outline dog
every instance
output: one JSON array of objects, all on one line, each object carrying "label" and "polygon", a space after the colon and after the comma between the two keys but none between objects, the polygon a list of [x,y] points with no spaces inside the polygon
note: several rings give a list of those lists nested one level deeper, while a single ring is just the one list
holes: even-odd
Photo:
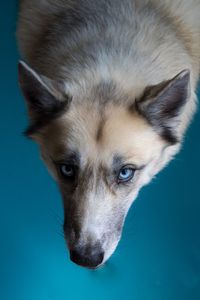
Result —
[{"label": "dog", "polygon": [[17,33],[19,47],[23,61],[19,61],[19,78],[20,86],[27,104],[30,122],[25,134],[39,144],[42,157],[51,173],[57,182],[63,198],[64,216],[64,233],[72,261],[79,265],[89,268],[96,268],[105,263],[115,250],[120,238],[125,218],[131,205],[136,198],[140,189],[150,181],[179,151],[185,134],[196,109],[197,98],[195,93],[200,71],[200,0],[55,0],[21,0]]}]

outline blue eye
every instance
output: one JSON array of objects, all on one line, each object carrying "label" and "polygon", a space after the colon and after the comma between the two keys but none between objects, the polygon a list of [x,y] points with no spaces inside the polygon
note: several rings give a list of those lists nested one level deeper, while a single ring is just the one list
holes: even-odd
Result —
[{"label": "blue eye", "polygon": [[60,171],[62,176],[66,178],[71,178],[75,176],[75,167],[73,165],[67,164],[62,164],[64,165],[60,165]]},{"label": "blue eye", "polygon": [[135,169],[128,167],[123,167],[120,171],[118,177],[118,182],[121,183],[126,182],[132,179],[134,175],[135,171]]}]

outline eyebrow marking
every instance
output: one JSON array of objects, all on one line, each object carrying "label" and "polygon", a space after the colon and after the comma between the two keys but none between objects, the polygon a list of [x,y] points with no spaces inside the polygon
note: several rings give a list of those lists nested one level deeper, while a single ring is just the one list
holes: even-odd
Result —
[{"label": "eyebrow marking", "polygon": [[113,160],[112,167],[114,170],[118,170],[124,166],[129,166],[129,165],[133,167],[136,170],[142,170],[146,165],[147,164],[143,165],[145,164],[139,166],[133,163],[129,162],[127,162],[127,158],[122,156],[123,155],[115,154]]},{"label": "eyebrow marking", "polygon": [[74,164],[80,164],[80,156],[78,152],[74,151],[75,152],[72,152],[68,154],[63,155],[63,158],[57,159],[53,159],[51,156],[51,159],[55,164],[70,163],[70,162]]}]

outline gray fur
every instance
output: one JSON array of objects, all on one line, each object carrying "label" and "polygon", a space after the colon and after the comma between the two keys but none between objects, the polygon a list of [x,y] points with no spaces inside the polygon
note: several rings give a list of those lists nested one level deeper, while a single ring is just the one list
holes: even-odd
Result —
[{"label": "gray fur", "polygon": [[[27,99],[30,117],[37,115],[37,126],[33,126],[30,135],[40,144],[42,156],[51,172],[59,184],[63,198],[65,217],[64,229],[68,246],[73,253],[72,260],[85,266],[96,266],[106,261],[114,251],[120,238],[123,223],[129,208],[142,186],[146,184],[170,161],[180,148],[183,137],[196,108],[196,87],[200,70],[200,0],[87,0],[23,0],[20,4],[20,11],[18,29],[18,37],[19,47],[23,58],[29,66],[24,64],[20,71],[22,89]],[[77,176],[74,181],[67,181],[60,177],[59,164],[66,163],[69,153],[78,153]],[[117,174],[123,165],[129,163],[137,167],[134,178],[128,184],[117,185]],[[56,105],[51,107],[51,116],[47,118],[49,103]],[[43,94],[50,96],[50,101],[44,101]],[[54,114],[56,106],[60,108],[58,114]],[[40,106],[40,118],[38,114],[38,101]],[[37,94],[37,98],[31,99],[32,94]],[[67,98],[67,106],[63,105]]]}]

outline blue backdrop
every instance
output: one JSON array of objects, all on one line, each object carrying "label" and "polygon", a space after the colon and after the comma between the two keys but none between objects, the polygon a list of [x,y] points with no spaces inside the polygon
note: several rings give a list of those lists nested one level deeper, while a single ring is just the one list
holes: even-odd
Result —
[{"label": "blue backdrop", "polygon": [[183,150],[169,166],[148,187],[144,188],[131,210],[128,217],[121,242],[116,252],[105,267],[96,271],[92,271],[78,267],[70,262],[62,235],[62,221],[63,215],[60,195],[56,186],[40,160],[37,146],[23,137],[22,133],[27,123],[26,112],[22,97],[18,89],[17,76],[17,62],[18,58],[15,39],[15,29],[17,6],[15,1],[9,0],[2,2],[0,16],[0,84],[1,88],[0,105],[0,128],[1,132],[0,147],[1,160],[0,171],[0,300],[57,300],[102,299],[119,300],[123,299],[146,300],[200,300],[200,199],[199,195],[200,143],[200,117],[198,113],[188,133]]}]

